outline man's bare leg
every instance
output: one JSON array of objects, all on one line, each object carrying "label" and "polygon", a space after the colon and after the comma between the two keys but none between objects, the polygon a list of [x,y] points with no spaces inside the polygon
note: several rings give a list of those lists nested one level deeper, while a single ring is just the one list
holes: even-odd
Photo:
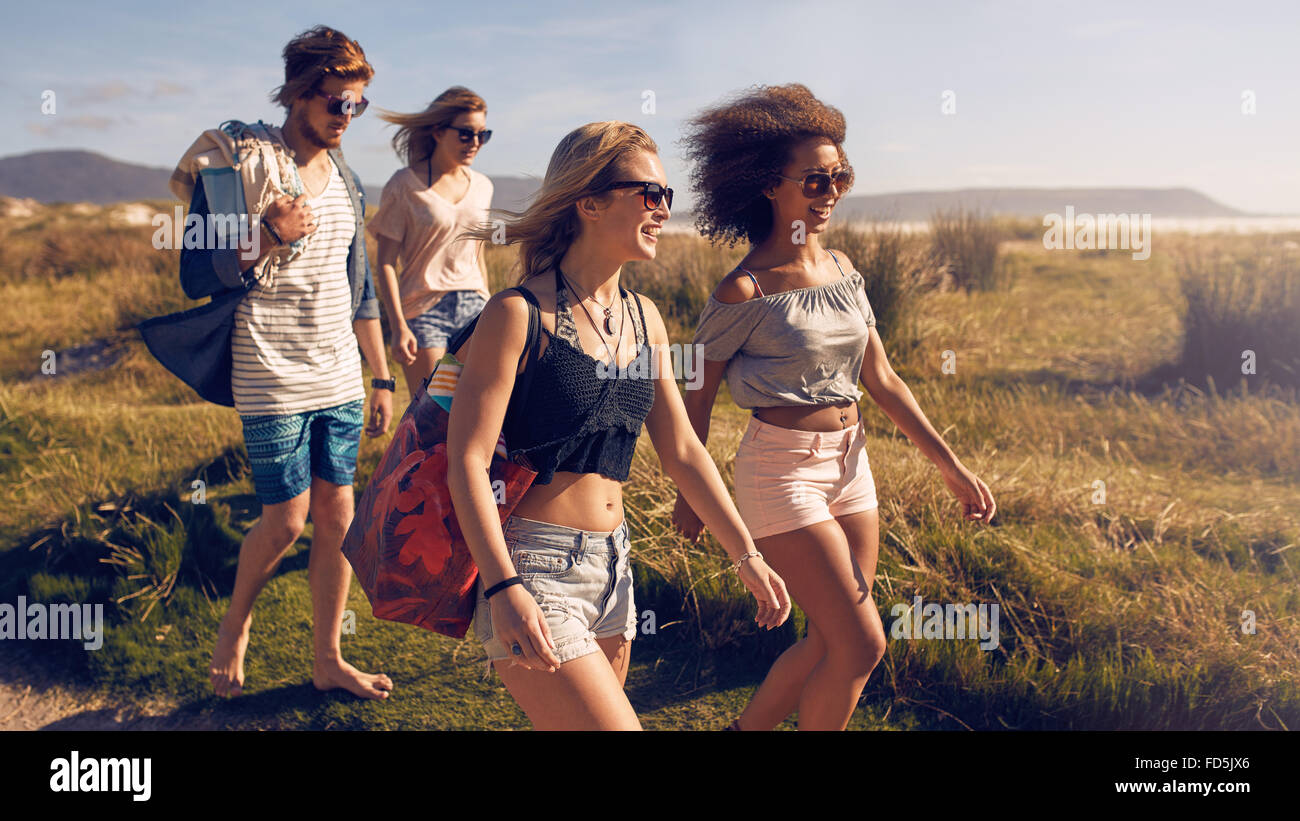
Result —
[{"label": "man's bare leg", "polygon": [[313,684],[320,690],[343,688],[360,697],[386,699],[393,686],[387,675],[364,673],[342,659],[340,641],[341,623],[352,576],[352,568],[340,550],[354,511],[353,487],[334,484],[313,475],[311,489],[311,517],[313,524],[313,536],[309,562],[309,578],[312,594],[314,643]]},{"label": "man's bare leg", "polygon": [[285,502],[263,506],[262,515],[245,537],[240,548],[236,580],[229,607],[221,623],[210,667],[210,678],[215,694],[222,697],[235,696],[241,694],[244,677],[243,661],[249,638],[254,601],[266,583],[271,578],[283,556],[302,533],[309,508],[309,490]]}]

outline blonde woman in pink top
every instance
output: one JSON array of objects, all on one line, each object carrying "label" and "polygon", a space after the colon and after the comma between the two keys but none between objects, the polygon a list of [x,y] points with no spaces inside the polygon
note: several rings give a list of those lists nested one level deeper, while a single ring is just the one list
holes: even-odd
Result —
[{"label": "blonde woman in pink top", "polygon": [[486,103],[476,93],[458,85],[443,92],[423,111],[413,114],[386,112],[380,117],[400,127],[393,139],[394,149],[408,163],[385,184],[378,213],[366,228],[378,240],[379,298],[390,320],[393,358],[402,366],[411,398],[445,352],[448,339],[479,313],[489,296],[481,241],[461,238],[460,234],[487,222],[493,191],[491,180],[470,167],[479,149],[492,135],[486,128]]}]

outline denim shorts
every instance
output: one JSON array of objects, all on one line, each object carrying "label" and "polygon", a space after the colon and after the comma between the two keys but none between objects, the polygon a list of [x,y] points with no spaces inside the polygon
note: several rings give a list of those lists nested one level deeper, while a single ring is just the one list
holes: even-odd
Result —
[{"label": "denim shorts", "polygon": [[[601,650],[595,639],[617,636],[633,640],[637,626],[630,563],[630,547],[626,520],[613,532],[588,531],[511,516],[504,523],[505,540],[514,566],[522,581],[522,586],[534,597],[543,613],[556,647],[555,655],[563,663]],[[476,586],[476,607],[473,619],[474,633],[482,643],[490,662],[511,658],[511,652],[493,633],[490,610],[481,579]]]},{"label": "denim shorts", "polygon": [[284,415],[241,415],[245,441],[251,464],[256,494],[263,505],[283,503],[297,496],[310,487],[312,474],[337,485],[351,486],[353,482],[361,433],[364,423],[364,400],[355,400],[335,407]]},{"label": "denim shorts", "polygon": [[479,314],[487,302],[479,292],[470,290],[450,291],[442,296],[434,306],[419,316],[406,320],[408,326],[416,338],[418,348],[445,348],[449,339]]}]

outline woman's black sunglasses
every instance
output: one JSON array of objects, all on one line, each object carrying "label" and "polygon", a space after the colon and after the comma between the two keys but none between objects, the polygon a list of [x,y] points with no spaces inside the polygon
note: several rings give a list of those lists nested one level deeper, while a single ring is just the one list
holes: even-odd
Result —
[{"label": "woman's black sunglasses", "polygon": [[662,201],[666,198],[668,208],[671,212],[673,196],[673,189],[665,187],[657,183],[636,181],[623,181],[610,184],[603,190],[609,190],[621,188],[642,187],[643,201],[646,209],[651,210],[657,209]]},{"label": "woman's black sunglasses", "polygon": [[459,138],[462,143],[470,143],[477,137],[480,146],[486,144],[492,135],[491,129],[476,132],[472,129],[456,127],[453,126],[452,129],[458,132]]},{"label": "woman's black sunglasses", "polygon": [[316,95],[326,98],[326,108],[328,113],[334,116],[340,116],[347,112],[353,117],[362,115],[370,102],[363,96],[359,101],[346,97],[340,97],[317,90]]},{"label": "woman's black sunglasses", "polygon": [[853,187],[854,175],[850,167],[832,174],[821,172],[813,172],[806,175],[801,179],[791,178],[777,175],[782,179],[801,184],[804,196],[811,199],[825,195],[833,181],[838,196],[842,195]]}]

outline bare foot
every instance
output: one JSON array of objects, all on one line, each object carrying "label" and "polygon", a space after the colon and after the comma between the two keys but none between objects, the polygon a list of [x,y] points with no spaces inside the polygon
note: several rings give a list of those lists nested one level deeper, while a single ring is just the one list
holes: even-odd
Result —
[{"label": "bare foot", "polygon": [[224,618],[218,634],[210,668],[210,678],[215,694],[223,698],[241,695],[245,675],[243,664],[245,653],[249,639],[249,626],[248,622],[239,629],[229,627]]},{"label": "bare foot", "polygon": [[313,665],[313,685],[320,690],[342,688],[362,698],[379,699],[386,699],[393,686],[388,676],[384,674],[371,674],[363,673],[347,662],[340,659],[332,662],[318,662]]}]

